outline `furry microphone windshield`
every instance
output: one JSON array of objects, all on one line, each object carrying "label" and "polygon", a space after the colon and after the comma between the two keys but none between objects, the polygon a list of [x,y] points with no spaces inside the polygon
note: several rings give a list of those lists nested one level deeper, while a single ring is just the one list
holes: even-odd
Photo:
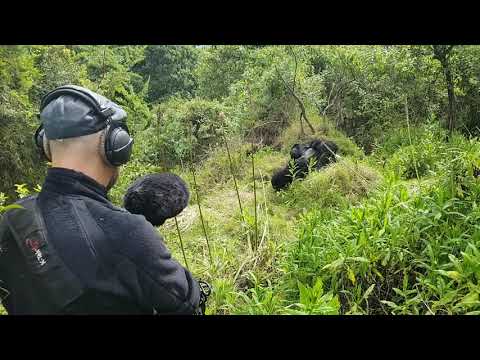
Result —
[{"label": "furry microphone windshield", "polygon": [[189,199],[189,192],[186,183],[177,175],[170,173],[158,173],[147,175],[135,181],[128,189],[124,198],[124,208],[134,214],[139,214],[145,216],[146,220],[155,226],[163,225],[166,219],[175,217],[187,207]]}]

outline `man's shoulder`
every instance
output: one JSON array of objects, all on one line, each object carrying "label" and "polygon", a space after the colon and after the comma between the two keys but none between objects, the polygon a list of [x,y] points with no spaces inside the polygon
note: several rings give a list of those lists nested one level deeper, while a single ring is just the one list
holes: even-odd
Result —
[{"label": "man's shoulder", "polygon": [[18,211],[32,210],[34,209],[35,201],[38,195],[30,195],[19,199],[9,205],[6,206],[3,213],[0,216],[0,226],[7,226],[8,220],[9,219],[15,216]]},{"label": "man's shoulder", "polygon": [[147,221],[143,215],[133,214],[122,208],[114,206],[107,206],[103,204],[94,204],[90,212],[109,241],[110,246],[114,249],[116,254],[122,254],[132,259],[142,259],[146,256],[151,256],[151,254],[160,254],[157,256],[163,256],[163,250],[159,248],[159,240],[163,239],[156,229]]},{"label": "man's shoulder", "polygon": [[85,202],[92,215],[96,218],[97,221],[106,222],[120,230],[124,231],[126,230],[130,231],[136,228],[141,227],[148,226],[149,224],[143,215],[133,214],[121,207],[119,207],[111,203],[100,203],[89,199],[85,199]]},{"label": "man's shoulder", "polygon": [[14,202],[13,204],[22,206],[22,204],[27,204],[37,199],[38,195],[39,194],[32,194],[19,199]]}]

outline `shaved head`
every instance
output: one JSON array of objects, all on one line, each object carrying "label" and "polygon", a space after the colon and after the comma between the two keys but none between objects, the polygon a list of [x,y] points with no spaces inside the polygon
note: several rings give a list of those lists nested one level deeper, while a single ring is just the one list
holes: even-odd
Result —
[{"label": "shaved head", "polygon": [[119,174],[119,168],[108,164],[101,155],[103,151],[103,140],[104,132],[103,130],[96,133],[72,138],[52,140],[48,140],[52,159],[52,166],[66,168],[81,172],[93,178],[98,182],[103,185],[109,190],[114,185],[118,178]]}]

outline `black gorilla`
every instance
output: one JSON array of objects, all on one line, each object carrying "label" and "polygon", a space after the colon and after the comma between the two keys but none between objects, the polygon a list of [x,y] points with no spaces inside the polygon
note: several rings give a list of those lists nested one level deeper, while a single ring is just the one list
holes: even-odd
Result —
[{"label": "black gorilla", "polygon": [[160,173],[156,174],[149,174],[135,181],[128,189],[124,199],[124,208],[132,213],[144,215],[147,221],[156,226],[163,225],[166,219],[174,217],[186,208],[189,198],[189,192],[187,186],[183,180],[175,174],[169,173]]},{"label": "black gorilla", "polygon": [[274,189],[278,191],[286,187],[292,183],[294,179],[302,179],[306,177],[309,171],[309,163],[313,160],[315,170],[319,170],[330,163],[335,161],[335,155],[338,151],[338,147],[334,142],[326,140],[320,140],[316,139],[306,144],[296,144],[292,146],[290,153],[291,160],[293,167],[291,170],[290,166],[290,162],[283,168],[277,171],[272,177],[271,182]]}]

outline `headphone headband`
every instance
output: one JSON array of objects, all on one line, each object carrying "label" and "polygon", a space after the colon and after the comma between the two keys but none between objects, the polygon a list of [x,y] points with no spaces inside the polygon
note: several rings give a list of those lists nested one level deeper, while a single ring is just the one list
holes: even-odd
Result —
[{"label": "headphone headband", "polygon": [[80,88],[78,88],[66,85],[58,88],[52,91],[43,97],[40,108],[40,112],[54,99],[62,95],[73,95],[80,98],[86,102],[100,115],[106,120],[115,112],[109,107],[102,107],[96,98],[86,91],[85,91]]},{"label": "headphone headband", "polygon": [[[125,120],[126,115],[125,111],[109,100],[100,95],[78,86],[72,85],[67,85],[58,88],[52,91],[42,98],[40,112],[44,112],[47,105],[57,98],[63,95],[69,95],[75,98],[79,98],[85,102],[88,108],[96,112],[99,118],[93,118],[89,110],[85,108],[85,104],[77,104],[74,106],[80,106],[84,115],[75,117],[75,113],[73,112],[73,122],[75,127],[75,122],[86,122],[84,134],[89,134],[105,128],[101,148],[101,155],[108,164],[115,166],[119,166],[128,162],[131,154],[133,144],[133,140],[129,134],[129,130]],[[50,161],[50,155],[44,129],[45,124],[41,124],[34,136],[36,145],[41,153],[43,153]],[[67,137],[65,134],[72,136],[73,132],[67,126],[67,131],[59,136],[55,132],[55,127],[53,127],[52,139]]]}]

